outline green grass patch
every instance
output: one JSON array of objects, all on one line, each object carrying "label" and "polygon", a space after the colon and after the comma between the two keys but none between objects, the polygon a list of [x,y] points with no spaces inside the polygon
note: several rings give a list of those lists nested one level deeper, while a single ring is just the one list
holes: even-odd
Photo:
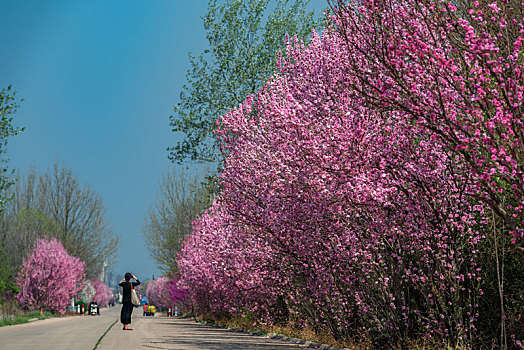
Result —
[{"label": "green grass patch", "polygon": [[28,323],[30,319],[38,318],[39,319],[46,319],[54,316],[51,312],[43,312],[41,315],[39,311],[35,311],[24,315],[0,315],[0,327],[19,324]]}]

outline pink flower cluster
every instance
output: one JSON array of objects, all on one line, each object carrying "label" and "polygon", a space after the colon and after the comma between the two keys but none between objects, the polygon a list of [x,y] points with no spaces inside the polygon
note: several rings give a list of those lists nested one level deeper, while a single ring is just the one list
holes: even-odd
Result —
[{"label": "pink flower cluster", "polygon": [[182,311],[190,311],[190,305],[188,305],[189,300],[188,299],[188,291],[184,289],[184,288],[180,286],[180,280],[178,274],[176,276],[170,279],[168,283],[168,291],[173,305],[179,305]]},{"label": "pink flower cluster", "polygon": [[255,237],[241,234],[233,224],[233,218],[222,211],[217,203],[212,206],[198,221],[194,222],[193,234],[189,236],[182,249],[180,258],[178,262],[180,279],[176,284],[173,280],[172,292],[173,300],[177,299],[183,302],[189,297],[195,312],[202,314],[232,312],[241,312],[243,306],[250,305],[255,311],[260,300],[271,300],[273,297],[264,284],[265,279],[261,273],[262,265],[272,260],[271,247]]},{"label": "pink flower cluster", "polygon": [[73,296],[79,292],[82,288],[81,282],[84,277],[84,262],[77,258],[70,256],[66,251],[60,242],[53,238],[49,240],[43,239],[38,239],[35,244],[32,253],[24,260],[20,270],[16,278],[16,285],[20,288],[20,292],[17,296],[17,301],[23,306],[30,308],[41,309],[56,312],[64,313],[66,306],[70,304]]},{"label": "pink flower cluster", "polygon": [[102,307],[107,307],[110,299],[112,298],[113,294],[109,286],[106,284],[97,279],[92,279],[91,282],[92,285],[95,290],[95,294],[94,297],[98,304]]},{"label": "pink flower cluster", "polygon": [[171,300],[168,288],[169,279],[166,277],[159,277],[149,282],[147,286],[146,293],[147,298],[150,305],[154,305],[158,308],[165,309],[169,307],[171,303]]},{"label": "pink flower cluster", "polygon": [[522,94],[523,88],[521,37],[514,43],[517,49],[505,50],[503,39],[487,35],[492,28],[486,21],[503,24],[508,11],[497,11],[494,5],[489,21],[474,11],[466,19],[449,4],[441,1],[388,0],[384,1],[360,0],[334,6],[330,27],[320,36],[313,32],[311,43],[307,46],[295,39],[289,41],[287,56],[280,59],[279,70],[260,91],[219,119],[217,133],[223,146],[224,166],[220,176],[221,192],[213,206],[193,224],[193,231],[184,244],[179,259],[180,280],[175,286],[186,291],[196,313],[255,315],[261,322],[290,323],[329,331],[336,340],[366,336],[377,344],[420,336],[462,345],[470,342],[475,330],[480,282],[477,249],[489,207],[510,224],[515,244],[521,244],[524,171]]},{"label": "pink flower cluster", "polygon": [[469,8],[457,9],[452,3],[445,1],[390,0],[382,2],[381,1],[340,1],[334,10],[333,25],[342,36],[352,65],[349,74],[356,79],[355,88],[368,104],[381,111],[402,113],[403,117],[421,126],[435,137],[470,170],[475,183],[476,195],[508,224],[515,244],[522,247],[524,243],[524,155],[523,151],[524,133],[524,72],[522,43],[524,34],[524,21],[521,2],[508,0],[494,1],[482,9],[478,1],[466,2]]}]

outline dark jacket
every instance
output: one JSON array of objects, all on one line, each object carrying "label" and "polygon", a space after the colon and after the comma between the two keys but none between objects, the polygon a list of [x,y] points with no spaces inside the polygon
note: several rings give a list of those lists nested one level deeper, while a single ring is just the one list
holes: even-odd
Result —
[{"label": "dark jacket", "polygon": [[123,288],[123,296],[122,303],[131,301],[131,286],[132,284],[133,288],[141,284],[139,280],[136,280],[136,282],[129,282],[125,281],[118,284]]}]

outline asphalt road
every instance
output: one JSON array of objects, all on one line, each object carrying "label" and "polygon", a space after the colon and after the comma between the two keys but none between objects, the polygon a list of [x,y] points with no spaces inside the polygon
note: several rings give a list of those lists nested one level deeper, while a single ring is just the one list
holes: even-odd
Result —
[{"label": "asphalt road", "polygon": [[265,350],[272,350],[297,349],[299,346],[265,338],[202,325],[187,319],[160,317],[143,317],[140,309],[134,309],[132,320],[132,331],[124,331],[119,321],[112,325],[119,318],[120,306],[114,308],[101,310],[101,316],[78,316],[50,319],[21,325],[0,327],[0,349],[5,350],[40,349],[44,350],[64,349],[93,350],[101,336],[102,338],[96,349],[104,350],[131,349],[167,349],[194,350],[198,349],[215,350],[238,350],[242,349]]},{"label": "asphalt road", "polygon": [[0,349],[5,350],[50,349],[64,349],[92,350],[95,346],[98,340],[116,319],[120,309],[118,306],[110,309],[101,309],[101,316],[76,316],[53,318],[19,325],[0,327]]}]

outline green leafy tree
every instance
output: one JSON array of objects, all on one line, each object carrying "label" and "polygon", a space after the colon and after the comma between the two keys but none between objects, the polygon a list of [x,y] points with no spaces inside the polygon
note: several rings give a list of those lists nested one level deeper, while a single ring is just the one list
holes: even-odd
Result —
[{"label": "green leafy tree", "polygon": [[[8,160],[6,156],[7,148],[9,137],[14,136],[22,132],[24,128],[19,128],[13,125],[13,116],[19,106],[19,102],[16,96],[16,91],[12,90],[12,86],[7,86],[9,87],[0,89],[0,226],[5,226],[2,216],[3,211],[7,202],[12,197],[7,195],[9,187],[14,184],[10,176],[12,172],[8,168],[6,164]],[[12,257],[8,252],[2,239],[0,242],[0,266],[3,266],[0,270],[0,304],[2,304],[4,297],[10,293],[14,293],[18,292],[18,288],[14,284],[14,267],[12,263]]]},{"label": "green leafy tree", "polygon": [[13,90],[11,85],[0,90],[0,212],[2,211],[9,198],[6,194],[6,190],[14,183],[10,178],[10,172],[6,164],[8,159],[5,156],[7,149],[7,145],[9,137],[14,136],[22,132],[25,128],[19,128],[13,125],[13,116],[19,106],[16,96],[16,91]]},{"label": "green leafy tree", "polygon": [[0,269],[0,304],[2,304],[5,298],[10,296],[10,294],[15,294],[19,291],[18,287],[14,285],[15,270],[11,261],[11,257],[8,253],[3,245],[0,245],[0,266],[3,266]]},{"label": "green leafy tree", "polygon": [[184,139],[169,149],[169,158],[174,162],[182,163],[185,159],[201,162],[213,162],[217,160],[216,143],[213,134],[217,117],[224,114],[230,109],[240,104],[248,94],[254,93],[275,71],[279,51],[285,48],[286,35],[296,35],[302,38],[310,37],[312,27],[318,28],[321,24],[314,16],[314,11],[308,11],[306,7],[309,1],[267,0],[228,0],[219,4],[218,0],[210,0],[207,13],[203,17],[204,25],[209,46],[203,53],[196,57],[190,54],[191,67],[187,74],[187,84],[183,86],[179,102],[174,108],[174,113],[170,118],[170,124],[174,132],[184,132]]}]

